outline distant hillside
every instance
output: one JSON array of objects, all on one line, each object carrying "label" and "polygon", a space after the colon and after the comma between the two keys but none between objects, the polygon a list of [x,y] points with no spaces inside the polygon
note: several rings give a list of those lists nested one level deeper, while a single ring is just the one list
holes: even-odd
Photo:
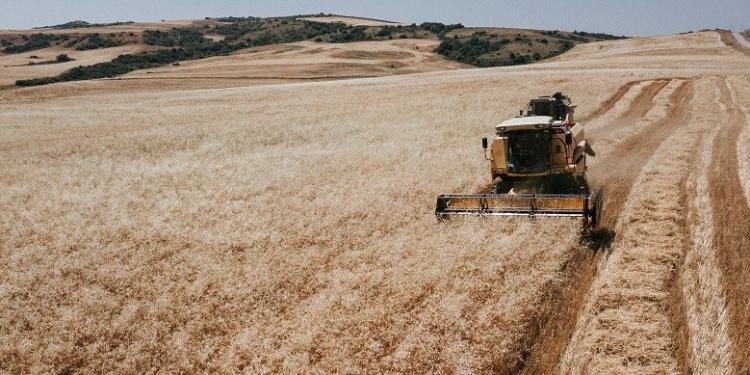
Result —
[{"label": "distant hillside", "polygon": [[323,22],[327,23],[340,22],[350,25],[357,26],[381,26],[388,25],[393,26],[400,25],[404,25],[404,24],[397,22],[380,19],[363,17],[356,17],[332,14],[317,14],[319,15],[305,16],[297,16],[300,19],[318,22]]},{"label": "distant hillside", "polygon": [[[531,63],[563,53],[579,43],[620,38],[612,35],[587,33],[495,28],[466,28],[460,24],[448,25],[430,22],[406,25],[377,20],[339,16],[318,16],[260,17],[220,17],[168,29],[146,29],[139,32],[124,32],[117,28],[107,29],[108,26],[120,26],[131,22],[120,22],[108,24],[93,24],[83,21],[74,21],[49,27],[44,33],[16,34],[9,36],[0,35],[0,43],[5,53],[19,53],[55,46],[82,50],[113,47],[131,43],[143,43],[149,50],[136,54],[121,55],[108,62],[73,68],[58,75],[17,81],[17,86],[29,86],[59,82],[113,77],[130,72],[184,61],[224,55],[246,48],[308,40],[316,42],[339,43],[401,39],[432,39],[441,41],[435,52],[451,60],[482,67]],[[56,34],[48,29],[93,28],[97,31],[108,30],[119,32],[97,33]]]},{"label": "distant hillside", "polygon": [[606,34],[577,31],[571,32],[500,28],[460,28],[445,35],[442,42],[435,52],[463,63],[483,67],[524,64],[531,63],[562,54],[572,48],[577,44],[606,40],[626,38]]},{"label": "distant hillside", "polygon": [[80,20],[76,20],[65,23],[51,26],[38,27],[34,29],[42,29],[46,28],[61,29],[88,28],[97,27],[105,27],[132,24],[135,22],[131,21],[124,22],[102,23],[89,23],[85,21]]}]

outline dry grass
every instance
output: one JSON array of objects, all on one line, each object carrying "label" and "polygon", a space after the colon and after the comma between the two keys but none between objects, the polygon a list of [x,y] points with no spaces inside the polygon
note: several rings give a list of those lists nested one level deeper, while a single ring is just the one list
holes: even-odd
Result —
[{"label": "dry grass", "polygon": [[[713,216],[709,193],[708,172],[710,166],[715,139],[718,128],[714,128],[705,134],[696,162],[696,166],[687,182],[688,197],[690,210],[688,220],[691,239],[682,268],[680,283],[682,287],[688,333],[690,369],[696,374],[709,373],[727,374],[732,373],[731,362],[732,358],[726,307],[726,298],[724,293],[721,273],[717,266],[715,250],[711,243],[714,235]],[[697,113],[696,121],[712,121],[711,116],[706,113]],[[720,107],[718,87],[714,87],[713,97],[715,106]]]},{"label": "dry grass", "polygon": [[[243,86],[384,76],[466,68],[470,66],[446,59],[432,52],[441,41],[430,39],[399,39],[395,40],[342,43],[317,43],[310,41],[254,47],[237,51],[228,56],[219,56],[198,60],[181,61],[177,64],[137,71],[115,78],[129,90],[141,88],[178,89],[187,89]],[[133,33],[129,44],[117,47],[80,51],[72,47],[57,46],[16,54],[0,54],[0,88],[11,87],[17,80],[53,76],[75,67],[109,61],[120,55],[152,50],[159,48],[141,43],[141,34],[150,25],[154,29],[166,29],[177,26],[215,24],[216,19],[175,23],[151,24],[140,23],[102,28],[18,30],[4,32],[0,30],[0,37],[5,36],[15,37],[36,32],[53,32],[57,34],[77,33]],[[26,65],[32,61],[54,61],[56,56],[63,53],[69,55],[74,61],[57,64]],[[223,39],[221,35],[206,35],[213,40]],[[41,59],[31,60],[29,56],[37,56]]]},{"label": "dry grass", "polygon": [[[681,80],[672,80],[668,81],[646,81],[640,85],[634,86],[631,91],[636,95],[629,93],[624,96],[622,101],[624,105],[617,105],[609,112],[591,122],[591,130],[587,136],[590,136],[596,152],[609,153],[624,141],[634,139],[660,120],[665,118],[673,108],[672,97],[685,82]],[[593,160],[591,164],[594,165],[603,159],[599,158]]]},{"label": "dry grass", "polygon": [[[738,170],[740,183],[742,184],[743,192],[750,207],[750,102],[750,91],[747,86],[747,80],[743,81],[742,77],[734,80],[735,84],[730,81],[727,82],[731,95],[731,100],[743,114],[745,118],[745,123],[742,127],[742,130],[737,140]],[[740,100],[737,93],[738,89],[743,96],[743,100]]]},{"label": "dry grass", "polygon": [[368,77],[447,70],[466,68],[463,64],[441,58],[432,52],[438,41],[433,40],[406,39],[395,41],[375,41],[344,43],[325,43],[303,42],[252,48],[244,50],[229,56],[222,56],[199,60],[182,62],[179,66],[167,66],[159,68],[133,72],[123,76],[122,80],[158,80],[169,87],[178,88],[212,87],[217,80],[238,81],[243,85],[316,80],[325,80]]},{"label": "dry grass", "polygon": [[[452,71],[356,80],[187,91],[162,89],[157,82],[130,88],[121,82],[85,82],[3,92],[0,102],[0,239],[0,369],[9,372],[140,372],[353,373],[376,372],[437,373],[504,372],[524,366],[524,353],[535,340],[532,324],[545,321],[539,311],[551,286],[568,281],[564,265],[580,251],[578,222],[565,220],[460,220],[437,224],[432,213],[437,193],[474,190],[487,183],[487,171],[477,142],[494,124],[516,112],[529,97],[562,90],[580,105],[580,117],[589,117],[627,82],[704,74],[745,72],[747,58],[731,49],[721,50],[711,34],[655,38],[610,44],[620,52],[650,48],[649,40],[663,47],[720,51],[707,66],[702,54],[680,60],[652,54],[639,57],[645,66],[632,65],[632,60],[588,55],[575,48],[579,57],[525,67]],[[645,237],[640,231],[673,228],[670,222],[645,226],[661,217],[654,213],[638,216],[638,208],[654,204],[672,211],[669,221],[682,214],[673,187],[688,175],[689,145],[699,143],[695,130],[709,125],[691,122],[662,146],[641,175],[626,207],[611,265],[597,276],[594,291],[613,291],[609,278],[626,261],[657,267],[649,283],[632,290],[659,298],[680,250],[674,238]],[[677,79],[648,98],[650,83],[639,84],[625,101],[655,106],[653,121],[670,112],[664,101],[680,87]],[[637,122],[622,128],[634,135],[602,130],[601,158],[622,155],[639,129]],[[630,346],[656,342],[652,364],[672,355],[660,345],[671,339],[659,307],[653,337],[631,336]],[[635,259],[634,242],[663,251],[664,259],[642,250],[643,259]],[[601,328],[596,334],[627,342],[621,330]],[[594,372],[598,363],[571,362],[570,366]],[[634,108],[616,102],[613,110],[626,114]],[[607,170],[610,163],[593,162],[592,170]],[[617,175],[603,172],[605,184]],[[590,68],[596,60],[607,68]]]},{"label": "dry grass", "polygon": [[[27,79],[56,75],[72,68],[82,65],[92,65],[97,63],[109,61],[121,54],[137,53],[148,49],[148,46],[128,44],[122,46],[107,48],[82,51],[77,51],[72,48],[53,47],[16,54],[0,54],[0,86],[14,85],[16,80]],[[54,61],[57,55],[62,53],[68,54],[74,61],[52,64],[26,65],[31,61]],[[40,59],[29,59],[31,55],[39,56]]]},{"label": "dry grass", "polygon": [[[732,339],[735,371],[740,374],[750,372],[750,336],[746,335],[750,327],[750,257],[746,252],[750,245],[750,224],[747,220],[750,215],[750,209],[744,195],[742,184],[739,178],[739,166],[737,150],[735,144],[747,123],[747,120],[734,99],[739,97],[732,92],[726,84],[721,84],[721,96],[726,122],[720,127],[713,153],[709,177],[711,203],[713,207],[715,233],[712,245],[717,251],[717,256],[725,284],[728,306],[728,315],[732,328],[729,332]],[[740,94],[738,89],[735,94]]]},{"label": "dry grass", "polygon": [[[315,369],[326,372],[360,368],[441,370],[499,368],[516,356],[516,341],[546,282],[555,277],[568,250],[577,243],[577,221],[512,223],[492,221],[437,225],[432,214],[435,196],[441,191],[472,190],[486,182],[485,165],[466,144],[479,138],[496,119],[510,115],[484,103],[508,102],[510,113],[539,88],[529,88],[523,95],[499,90],[476,90],[477,84],[492,87],[518,85],[510,75],[497,78],[467,78],[460,84],[416,77],[406,86],[402,79],[207,91],[196,93],[110,95],[96,104],[84,98],[65,98],[45,104],[17,105],[2,112],[3,124],[32,124],[32,130],[22,133],[7,125],[3,129],[3,206],[11,208],[3,218],[3,269],[14,271],[4,275],[2,356],[12,371],[59,369],[64,366],[142,371],[152,365],[162,369],[280,371]],[[553,85],[577,94],[583,105],[591,100],[570,81]],[[463,107],[474,115],[470,122],[453,108]],[[21,345],[27,336],[48,338]],[[23,166],[36,160],[47,160],[33,168]],[[71,290],[74,294],[56,294],[53,290]],[[540,224],[549,235],[539,235]]]},{"label": "dry grass", "polygon": [[346,51],[344,52],[340,52],[330,55],[333,57],[348,59],[397,59],[395,60],[409,58],[414,56],[411,52],[391,51],[379,51],[375,52],[371,51]]},{"label": "dry grass", "polygon": [[[677,373],[678,366],[674,356],[669,313],[666,309],[674,270],[681,259],[684,240],[680,228],[683,224],[685,213],[680,201],[680,189],[673,188],[683,184],[691,168],[691,154],[705,123],[690,122],[681,126],[655,152],[634,184],[617,225],[619,240],[601,268],[591,287],[591,294],[579,319],[575,333],[562,363],[561,373]],[[687,117],[676,115],[669,121],[682,122]],[[699,97],[703,92],[699,86],[694,96]],[[678,102],[673,104],[686,106],[691,104]]]}]

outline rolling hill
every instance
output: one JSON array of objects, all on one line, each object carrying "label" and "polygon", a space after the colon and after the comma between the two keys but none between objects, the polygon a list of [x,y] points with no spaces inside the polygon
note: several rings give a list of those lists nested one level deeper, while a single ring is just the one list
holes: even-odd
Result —
[{"label": "rolling hill", "polygon": [[[563,373],[746,373],[750,367],[750,258],[747,253],[750,207],[750,58],[715,30],[689,34],[609,40],[578,44],[564,54],[534,64],[474,69],[430,54],[438,39],[399,38],[341,44],[306,40],[240,49],[229,54],[129,72],[119,79],[76,81],[0,90],[0,270],[0,371],[11,373]],[[489,180],[478,140],[536,96],[559,91],[574,98],[579,120],[598,154],[589,163],[589,179],[605,188],[605,223],[609,236],[596,242],[581,236],[580,223],[569,219],[469,218],[440,222],[434,217],[435,197],[441,193],[480,190]],[[364,70],[379,76],[308,82],[332,65],[342,78]],[[202,82],[188,87],[164,82],[190,80]],[[406,65],[391,69],[390,60]]]}]

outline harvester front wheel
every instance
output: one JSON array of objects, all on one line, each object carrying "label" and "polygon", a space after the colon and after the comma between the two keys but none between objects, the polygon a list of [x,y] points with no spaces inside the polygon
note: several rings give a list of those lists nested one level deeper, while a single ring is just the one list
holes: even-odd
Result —
[{"label": "harvester front wheel", "polygon": [[603,203],[603,189],[599,187],[591,196],[592,206],[589,221],[590,227],[594,229],[598,227],[601,223],[601,219]]}]

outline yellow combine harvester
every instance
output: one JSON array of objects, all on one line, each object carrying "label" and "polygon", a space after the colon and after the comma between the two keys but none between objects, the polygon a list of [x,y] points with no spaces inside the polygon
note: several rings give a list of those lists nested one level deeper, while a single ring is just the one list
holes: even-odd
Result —
[{"label": "yellow combine harvester", "polygon": [[543,96],[530,101],[525,114],[523,109],[518,117],[505,121],[495,127],[496,135],[489,145],[487,138],[481,139],[485,157],[489,162],[493,184],[491,192],[471,194],[444,194],[437,197],[436,215],[441,219],[451,215],[549,216],[582,218],[586,227],[596,227],[600,222],[602,203],[602,188],[591,191],[586,178],[586,155],[595,156],[594,152],[585,139],[582,125],[575,123],[573,116],[574,108],[569,98],[559,93],[552,96]]}]

